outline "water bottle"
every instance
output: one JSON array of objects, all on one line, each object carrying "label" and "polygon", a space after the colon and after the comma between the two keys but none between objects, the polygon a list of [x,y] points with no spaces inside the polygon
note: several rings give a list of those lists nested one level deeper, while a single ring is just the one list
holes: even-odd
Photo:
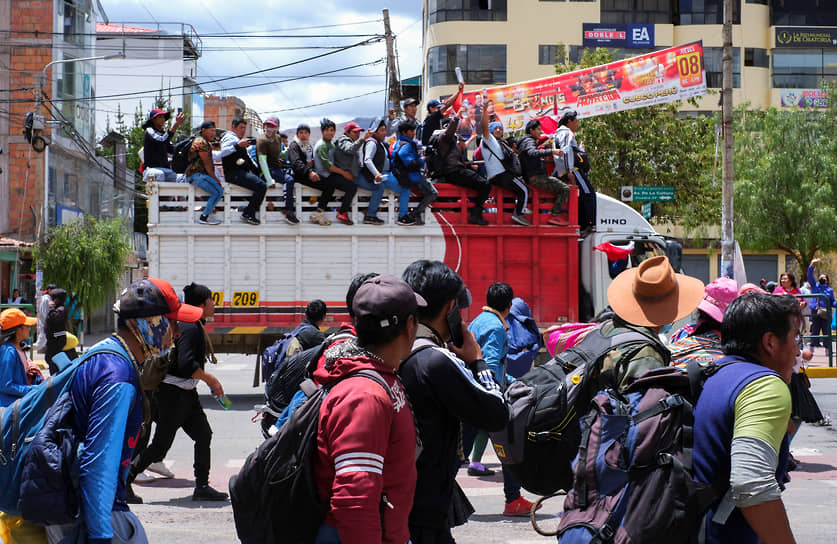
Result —
[{"label": "water bottle", "polygon": [[225,410],[230,410],[232,406],[232,403],[230,399],[225,395],[218,396],[216,395],[212,397],[215,398],[224,409]]}]

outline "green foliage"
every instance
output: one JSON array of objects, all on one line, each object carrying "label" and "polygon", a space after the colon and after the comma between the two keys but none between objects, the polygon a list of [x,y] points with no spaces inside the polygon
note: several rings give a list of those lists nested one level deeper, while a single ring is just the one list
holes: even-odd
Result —
[{"label": "green foliage", "polygon": [[[692,116],[681,114],[677,102],[580,119],[577,140],[585,145],[592,166],[591,179],[598,191],[618,198],[619,188],[624,185],[671,186],[675,187],[675,202],[654,204],[655,219],[679,223],[693,232],[701,226],[720,223],[720,179],[715,186],[712,182],[716,120],[706,116]],[[565,47],[559,44],[557,74],[614,62],[613,54],[606,48],[585,49],[578,64],[566,61]],[[639,208],[639,203],[633,203],[634,207]]]},{"label": "green foliage", "polygon": [[783,111],[771,108],[763,112],[755,112],[740,108],[736,111],[735,216],[736,237],[744,248],[759,250],[778,248],[791,253],[803,271],[818,251],[828,252],[837,250],[837,143],[833,135],[837,132],[837,88],[829,87],[830,107],[827,111]]},{"label": "green foliage", "polygon": [[81,220],[52,228],[47,239],[43,240],[33,251],[34,260],[42,271],[45,284],[53,283],[65,289],[70,293],[75,292],[86,314],[99,307],[106,302],[108,296],[117,290],[119,280],[131,249],[124,223],[121,219],[98,220],[86,214]]}]

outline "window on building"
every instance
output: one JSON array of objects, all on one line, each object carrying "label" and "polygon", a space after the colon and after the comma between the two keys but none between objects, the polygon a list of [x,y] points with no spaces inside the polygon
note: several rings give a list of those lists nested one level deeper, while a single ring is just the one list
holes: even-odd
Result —
[{"label": "window on building", "polygon": [[507,21],[507,0],[428,0],[428,24],[432,24],[447,21]]},{"label": "window on building", "polygon": [[837,81],[837,51],[818,49],[793,49],[786,50],[774,49],[772,54],[773,60],[773,88],[819,88],[822,80],[831,81]]},{"label": "window on building", "polygon": [[672,0],[601,0],[600,23],[648,24],[672,24]]},{"label": "window on building", "polygon": [[[67,62],[60,65],[61,77],[58,81],[58,86],[59,94],[64,98],[72,98],[76,97],[77,89],[77,62]],[[65,55],[64,60],[71,60],[73,58]]]},{"label": "window on building", "polygon": [[772,24],[776,26],[837,26],[837,3],[832,0],[777,0],[772,3]]},{"label": "window on building", "polygon": [[766,49],[758,48],[745,48],[745,56],[744,65],[747,67],[752,67],[769,68],[769,57]]},{"label": "window on building", "polygon": [[[703,47],[705,68],[707,79],[707,87],[712,88],[722,88],[723,76],[723,64],[722,60],[723,54],[723,47]],[[740,88],[741,61],[740,56],[740,48],[733,48],[733,88]]]},{"label": "window on building", "polygon": [[756,4],[769,5],[769,0],[745,0],[746,3],[751,4]]},{"label": "window on building", "polygon": [[[723,10],[724,0],[679,0],[678,5],[678,16],[675,24],[687,25],[700,24],[723,24]],[[733,0],[733,24],[740,24],[740,0]]]},{"label": "window on building", "polygon": [[552,65],[556,63],[556,58],[558,54],[558,45],[539,45],[539,49],[538,62],[541,65]]},{"label": "window on building", "polygon": [[459,66],[462,70],[464,79],[469,84],[487,84],[506,83],[506,62],[507,54],[505,45],[474,45],[456,44],[439,46],[431,48],[428,53],[428,61],[429,83],[430,87],[457,83],[455,72],[455,67]]}]

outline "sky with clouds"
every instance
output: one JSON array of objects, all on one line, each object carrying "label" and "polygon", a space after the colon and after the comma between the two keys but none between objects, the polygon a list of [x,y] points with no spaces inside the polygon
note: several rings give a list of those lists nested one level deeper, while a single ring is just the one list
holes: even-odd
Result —
[{"label": "sky with clouds", "polygon": [[[202,38],[203,53],[198,65],[198,83],[287,64],[325,53],[335,52],[318,59],[254,75],[201,86],[209,94],[238,96],[263,116],[278,115],[284,128],[303,122],[314,124],[325,115],[339,123],[355,117],[381,115],[387,105],[385,96],[386,50],[384,40],[338,52],[328,48],[352,45],[384,33],[382,9],[389,8],[391,25],[396,41],[402,79],[421,74],[421,0],[400,0],[390,3],[367,0],[246,0],[100,0],[110,21],[129,24],[179,22],[191,24]],[[280,80],[334,71],[340,70],[332,74],[285,82]],[[323,37],[290,38],[262,37],[263,35],[315,35]],[[260,37],[213,37],[218,34],[255,35]],[[266,84],[242,90],[229,88],[258,83]],[[320,106],[313,105],[336,100],[343,100]]]}]

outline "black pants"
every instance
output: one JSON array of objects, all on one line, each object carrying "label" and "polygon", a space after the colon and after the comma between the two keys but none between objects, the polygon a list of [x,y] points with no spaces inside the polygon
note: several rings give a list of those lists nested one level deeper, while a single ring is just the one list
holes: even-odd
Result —
[{"label": "black pants", "polygon": [[182,428],[194,442],[194,473],[196,486],[208,485],[211,455],[210,450],[212,431],[199,400],[197,390],[187,390],[165,383],[161,383],[155,395],[159,416],[153,438],[148,446],[132,460],[129,478],[129,483],[151,464],[162,461],[172,444],[178,429]]},{"label": "black pants", "polygon": [[[824,318],[814,314],[811,318],[811,336],[826,335],[830,335],[831,331],[831,320],[830,315]],[[810,342],[811,347],[818,347],[822,344],[826,349],[827,354],[831,352],[831,343],[830,339],[812,338]]]},{"label": "black pants", "polygon": [[322,191],[318,201],[318,209],[322,211],[326,211],[336,189],[338,189],[344,192],[344,196],[341,203],[340,212],[343,213],[348,212],[351,208],[351,204],[358,187],[351,181],[335,173],[333,173],[325,178],[321,176],[319,181],[313,183],[308,177],[302,178],[297,178],[296,182],[301,184]]},{"label": "black pants", "polygon": [[494,185],[513,192],[515,196],[515,215],[521,215],[526,205],[528,197],[528,191],[527,186],[521,177],[516,177],[508,171],[504,171],[490,179],[489,182]]},{"label": "black pants", "polygon": [[446,182],[463,187],[477,190],[478,192],[475,198],[473,198],[474,207],[471,211],[471,215],[480,215],[483,210],[484,204],[491,190],[491,185],[475,171],[469,168],[460,167],[444,173],[444,178]]},{"label": "black pants", "polygon": [[225,172],[225,180],[229,183],[240,186],[253,191],[247,207],[241,213],[254,218],[265,196],[266,190],[266,183],[257,176],[249,172],[242,170],[235,170],[229,173]]}]

